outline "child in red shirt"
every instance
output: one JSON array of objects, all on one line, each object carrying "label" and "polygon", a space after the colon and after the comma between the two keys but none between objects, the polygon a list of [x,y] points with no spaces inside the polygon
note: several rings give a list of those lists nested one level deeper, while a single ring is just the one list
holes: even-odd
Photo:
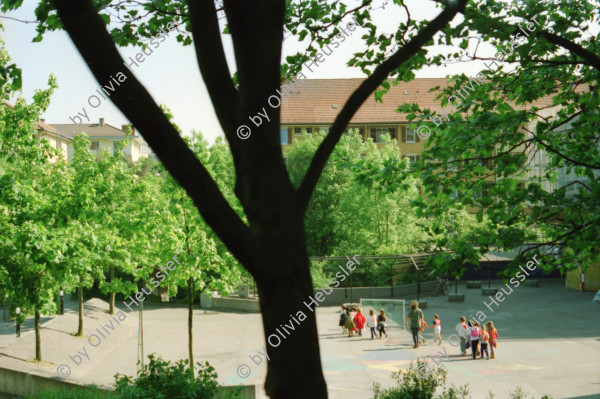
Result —
[{"label": "child in red shirt", "polygon": [[361,308],[358,308],[357,313],[354,318],[354,322],[358,331],[359,336],[362,336],[362,333],[365,326],[366,320],[365,316],[363,315],[362,310]]}]

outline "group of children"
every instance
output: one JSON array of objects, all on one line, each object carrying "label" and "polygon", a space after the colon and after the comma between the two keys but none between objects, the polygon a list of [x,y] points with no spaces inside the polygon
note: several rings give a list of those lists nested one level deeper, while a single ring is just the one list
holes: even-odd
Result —
[{"label": "group of children", "polygon": [[[469,321],[465,323],[466,319],[462,316],[459,323],[456,328],[459,333],[459,338],[461,338],[461,345],[462,355],[466,355],[466,350],[471,346],[473,359],[480,355],[482,360],[485,351],[487,360],[491,359],[488,350],[488,345],[491,352],[491,358],[495,359],[495,354],[494,350],[497,346],[498,333],[492,321],[487,322],[484,327],[479,325],[478,321]],[[435,334],[434,342],[438,341],[441,346],[441,322],[438,315],[435,313],[431,328],[434,328]],[[427,323],[423,320],[422,326],[419,332],[428,327]],[[419,334],[419,338],[424,343],[425,339]],[[481,340],[480,349],[478,348]]]},{"label": "group of children", "polygon": [[381,338],[383,334],[387,338],[388,336],[385,330],[386,324],[385,310],[381,309],[379,314],[376,319],[373,309],[369,311],[369,316],[365,317],[362,312],[362,308],[348,308],[344,305],[342,305],[339,320],[339,325],[342,329],[342,334],[345,334],[348,330],[348,336],[352,338],[356,332],[358,336],[362,336],[363,331],[365,328],[365,323],[370,329],[372,339],[377,336],[376,329],[379,333],[379,338]]},{"label": "group of children", "polygon": [[[467,355],[466,350],[470,347],[472,351],[473,360],[480,356],[482,360],[485,352],[488,361],[490,358],[489,347],[491,354],[491,358],[495,359],[495,352],[494,350],[497,346],[498,333],[491,321],[487,322],[484,327],[479,325],[478,321],[467,321],[463,315],[455,328],[459,335],[462,355]],[[366,324],[370,329],[372,339],[377,336],[376,329],[379,333],[379,339],[384,335],[387,339],[385,310],[381,309],[379,314],[376,319],[373,309],[369,311],[369,316],[365,317],[362,312],[362,308],[347,308],[343,304],[340,314],[339,325],[342,329],[342,334],[348,333],[349,337],[353,337],[356,332],[361,337]],[[418,347],[420,342],[426,343],[421,333],[426,328],[430,328],[434,329],[434,341],[441,345],[442,341],[441,334],[441,321],[438,314],[434,314],[431,326],[426,323],[420,311],[419,315],[420,321],[416,339],[415,348]],[[411,307],[418,309],[418,304],[411,304]]]},{"label": "group of children", "polygon": [[[490,360],[490,356],[488,352],[488,344],[491,351],[491,358],[495,359],[495,354],[494,350],[497,346],[498,333],[491,321],[487,322],[484,327],[479,325],[478,321],[472,321],[466,322],[465,316],[461,316],[460,321],[455,328],[459,336],[461,351],[463,356],[467,355],[467,349],[471,346],[473,359],[480,355],[482,360],[484,351],[488,360]],[[479,345],[481,350],[478,349]]]},{"label": "group of children", "polygon": [[[480,327],[479,323],[475,321],[467,323],[469,335],[469,341],[467,341],[467,348],[471,345],[473,359],[480,355],[482,360],[485,351],[487,361],[490,359],[490,354],[488,352],[488,346],[490,347],[491,353],[491,359],[495,359],[495,354],[494,350],[497,346],[498,333],[491,321],[487,322],[485,325]],[[481,341],[481,350],[478,349],[479,341]]]}]

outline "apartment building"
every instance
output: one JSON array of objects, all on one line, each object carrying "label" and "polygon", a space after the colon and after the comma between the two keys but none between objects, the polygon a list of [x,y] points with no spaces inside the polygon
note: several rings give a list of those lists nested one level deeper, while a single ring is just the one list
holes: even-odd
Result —
[{"label": "apartment building", "polygon": [[[53,124],[52,126],[60,133],[67,134],[72,137],[82,133],[88,136],[90,143],[90,149],[92,153],[98,153],[104,149],[106,149],[112,152],[118,142],[127,139],[126,132],[129,125],[122,125],[120,129],[104,122],[104,118],[99,118],[98,123],[75,125],[77,124]],[[135,127],[131,126],[132,134],[129,138],[129,141],[124,151],[124,156],[130,161],[135,162],[142,158],[146,158],[153,155],[151,149],[141,136],[137,133]],[[68,159],[71,159],[74,151],[73,147],[69,145],[68,155]]]},{"label": "apartment building", "polygon": [[[420,139],[415,129],[409,127],[413,122],[409,122],[403,114],[395,111],[400,104],[414,102],[433,111],[441,112],[442,109],[435,97],[439,92],[431,93],[430,88],[438,86],[444,87],[447,83],[446,78],[422,78],[407,82],[402,82],[395,86],[391,86],[389,91],[383,98],[383,102],[376,102],[372,94],[359,109],[349,123],[348,129],[357,128],[364,141],[370,138],[381,147],[384,134],[388,134],[397,141],[402,157],[414,162],[420,159],[420,155],[424,148],[424,140]],[[308,79],[303,81],[293,89],[292,93],[285,96],[281,106],[281,123],[280,138],[284,153],[300,135],[328,130],[350,96],[362,82],[362,78],[354,79]]]},{"label": "apartment building", "polygon": [[[424,148],[425,140],[420,139],[415,130],[410,128],[410,124],[418,124],[417,119],[410,123],[404,114],[395,112],[399,105],[406,103],[418,103],[422,109],[427,109],[440,115],[445,113],[439,102],[435,98],[448,83],[447,78],[417,78],[410,82],[401,82],[396,86],[390,85],[390,90],[383,96],[383,102],[376,102],[373,95],[369,96],[350,121],[348,128],[357,128],[364,141],[370,138],[379,146],[383,146],[382,140],[383,134],[387,133],[396,140],[401,156],[412,162],[419,160]],[[348,99],[362,82],[362,78],[355,79],[308,79],[293,87],[292,91],[283,98],[281,109],[280,139],[284,154],[301,135],[324,131],[327,132]],[[541,177],[545,175],[545,169],[550,163],[547,151],[531,148],[525,151],[529,157],[528,168],[524,176],[519,178],[526,180],[533,177]],[[567,173],[564,167],[558,170],[559,175],[557,181],[542,180],[542,187],[550,193],[567,185],[567,196],[575,195],[579,186],[573,183],[576,179],[573,173]],[[539,114],[546,118],[550,118],[557,113],[559,106],[552,106],[552,98],[545,98],[535,102]],[[525,128],[531,131],[535,130],[535,123],[529,123]],[[486,195],[487,189],[480,192],[475,192],[475,196]],[[515,153],[523,151],[524,147],[514,148]],[[445,112],[456,111],[454,107],[448,107]],[[486,179],[491,183],[497,177],[493,176]],[[428,121],[427,125],[434,129],[434,124]],[[560,129],[570,129],[569,123]],[[474,208],[469,208],[470,212],[478,210]],[[439,90],[430,91],[438,86]]]},{"label": "apartment building", "polygon": [[68,160],[69,147],[71,146],[72,141],[73,141],[71,137],[58,131],[56,128],[48,124],[46,124],[44,119],[40,119],[36,126],[37,135],[38,139],[44,139],[48,141],[52,147],[58,150],[60,155],[64,160]]}]

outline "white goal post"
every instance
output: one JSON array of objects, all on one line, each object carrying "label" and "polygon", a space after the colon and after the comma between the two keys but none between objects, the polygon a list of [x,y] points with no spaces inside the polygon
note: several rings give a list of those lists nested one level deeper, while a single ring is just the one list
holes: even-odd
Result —
[{"label": "white goal post", "polygon": [[379,315],[380,308],[385,311],[387,325],[393,327],[399,327],[403,329],[406,318],[405,307],[405,299],[375,299],[367,298],[365,299],[361,298],[359,303],[366,318],[370,310],[374,310],[375,316]]}]

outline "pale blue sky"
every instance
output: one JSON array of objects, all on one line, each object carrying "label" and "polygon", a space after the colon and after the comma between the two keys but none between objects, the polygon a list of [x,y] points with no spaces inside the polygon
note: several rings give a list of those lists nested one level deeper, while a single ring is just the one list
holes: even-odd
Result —
[{"label": "pale blue sky", "polygon": [[[35,24],[26,24],[3,18],[4,31],[0,33],[13,60],[23,71],[23,95],[29,102],[35,89],[46,88],[49,75],[53,72],[57,77],[59,86],[52,98],[50,107],[42,117],[49,123],[70,123],[69,118],[85,107],[92,122],[104,117],[106,123],[119,127],[129,122],[107,98],[95,109],[88,104],[88,99],[100,86],[95,80],[68,36],[64,31],[46,33],[41,43],[31,43],[35,33]],[[175,39],[175,33],[164,42],[133,71],[153,96],[157,103],[167,105],[174,113],[176,122],[187,135],[192,130],[201,131],[210,142],[223,133],[216,117],[198,68],[192,46],[182,47]],[[305,68],[304,72],[307,78],[332,78],[365,77],[359,69],[346,67],[346,63],[353,53],[362,49],[361,31],[357,30],[350,38],[343,43],[312,73]],[[375,23],[382,32],[395,32],[398,22],[404,19],[400,8],[387,3],[385,9],[380,8],[372,12]],[[466,72],[473,76],[483,67],[475,63],[428,68],[418,73],[417,77],[442,77],[450,74]],[[419,19],[432,19],[440,12],[433,1],[415,0],[408,2],[412,17]],[[16,12],[6,15],[24,20],[35,20],[33,11],[38,1],[26,0],[24,6]],[[284,41],[284,55],[293,54],[308,42],[300,43],[292,37]],[[223,35],[230,71],[236,70],[229,35]],[[141,50],[130,47],[120,50],[126,60]],[[387,0],[375,0],[376,4],[384,4]]]}]

